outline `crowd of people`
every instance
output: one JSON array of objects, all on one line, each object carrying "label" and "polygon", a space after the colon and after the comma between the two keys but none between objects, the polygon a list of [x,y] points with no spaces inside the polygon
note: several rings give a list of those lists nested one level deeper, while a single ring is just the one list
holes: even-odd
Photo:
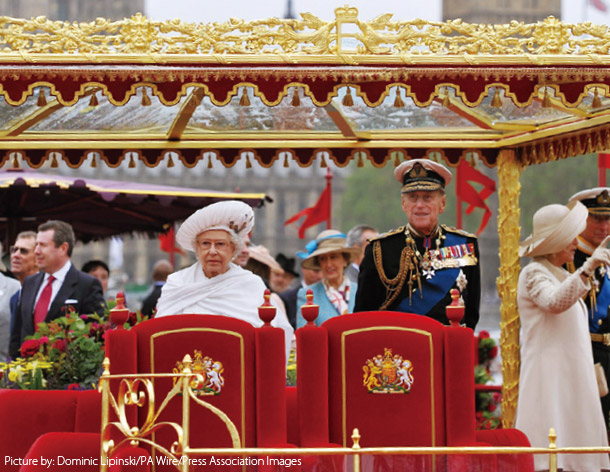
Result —
[{"label": "crowd of people", "polygon": [[[293,258],[279,253],[274,257],[267,248],[251,244],[254,214],[250,206],[240,201],[219,202],[198,210],[181,225],[175,237],[179,246],[195,254],[195,263],[175,272],[168,261],[160,261],[153,267],[153,288],[141,307],[143,315],[161,317],[183,314],[214,314],[239,318],[255,326],[263,325],[257,314],[267,287],[278,312],[272,324],[284,330],[287,354],[294,342],[294,331],[306,323],[299,309],[306,301],[306,290],[311,289],[321,312],[315,322],[319,325],[330,318],[359,312],[383,310],[414,313],[448,324],[446,310],[456,289],[465,312],[461,324],[474,330],[479,319],[480,287],[479,252],[476,236],[440,223],[446,204],[445,188],[453,177],[444,165],[425,159],[414,159],[398,165],[394,174],[401,187],[401,204],[407,220],[405,225],[381,234],[373,227],[361,223],[345,234],[333,228],[322,231]],[[605,247],[610,238],[610,188],[593,188],[575,194],[566,205],[556,204],[543,207],[533,217],[533,233],[521,243],[520,256],[532,259],[520,273],[517,296],[521,322],[521,368],[516,426],[526,433],[533,446],[547,447],[549,427],[557,429],[559,446],[608,446],[607,433],[610,414],[610,394],[600,399],[598,388],[610,374],[610,322],[607,315],[610,302],[610,250]],[[63,221],[50,221],[40,225],[37,232],[20,232],[10,250],[10,276],[0,274],[0,361],[18,356],[21,343],[37,329],[37,324],[60,317],[68,305],[81,313],[103,312],[109,272],[104,261],[90,261],[79,270],[70,262],[75,239],[71,226]],[[569,470],[598,470],[610,467],[607,454],[561,455],[559,466]],[[536,468],[544,468],[546,457],[536,456]]]}]

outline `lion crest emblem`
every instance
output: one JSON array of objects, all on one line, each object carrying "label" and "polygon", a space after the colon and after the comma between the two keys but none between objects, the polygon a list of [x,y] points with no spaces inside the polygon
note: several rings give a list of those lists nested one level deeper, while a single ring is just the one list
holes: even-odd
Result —
[{"label": "lion crest emblem", "polygon": [[379,354],[371,359],[367,359],[363,368],[363,384],[367,389],[369,393],[390,394],[400,394],[409,393],[414,382],[413,372],[413,366],[410,360],[404,358],[397,354],[392,355],[392,349],[384,348],[384,355]]},{"label": "lion crest emblem", "polygon": [[[191,379],[190,386],[194,394],[198,396],[215,395],[219,395],[224,385],[224,380],[223,375],[224,369],[222,363],[213,359],[208,356],[203,356],[201,351],[195,350],[193,356],[191,367],[192,372],[198,376]],[[184,369],[184,364],[179,361],[172,372],[179,375]],[[174,385],[178,379],[174,377]]]}]

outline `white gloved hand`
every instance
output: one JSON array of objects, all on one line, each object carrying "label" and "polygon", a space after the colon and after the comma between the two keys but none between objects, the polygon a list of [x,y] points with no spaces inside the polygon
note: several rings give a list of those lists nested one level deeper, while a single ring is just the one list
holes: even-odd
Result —
[{"label": "white gloved hand", "polygon": [[607,244],[610,240],[610,236],[607,236],[601,244],[597,247],[593,253],[584,263],[581,267],[581,271],[588,277],[593,275],[594,271],[598,266],[603,265],[610,265],[610,249],[605,248]]}]

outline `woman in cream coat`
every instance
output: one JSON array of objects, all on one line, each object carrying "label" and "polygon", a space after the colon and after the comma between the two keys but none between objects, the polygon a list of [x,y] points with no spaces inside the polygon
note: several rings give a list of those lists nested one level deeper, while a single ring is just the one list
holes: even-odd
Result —
[{"label": "woman in cream coat", "polygon": [[[577,272],[571,274],[561,267],[572,260],[577,244],[576,237],[586,226],[587,210],[580,202],[570,208],[562,205],[550,205],[543,207],[534,214],[532,235],[521,243],[520,255],[531,257],[532,261],[520,272],[517,299],[521,322],[520,342],[521,346],[521,366],[516,426],[526,434],[534,447],[547,447],[549,430],[552,426],[557,432],[557,447],[607,447],[608,443],[594,369],[591,344],[589,336],[586,307],[581,299],[590,289],[589,276],[599,264],[610,264],[610,252],[603,243]],[[599,471],[610,466],[607,454],[563,454],[558,456],[558,467],[566,471]],[[535,455],[535,470],[549,470],[548,455]]]}]

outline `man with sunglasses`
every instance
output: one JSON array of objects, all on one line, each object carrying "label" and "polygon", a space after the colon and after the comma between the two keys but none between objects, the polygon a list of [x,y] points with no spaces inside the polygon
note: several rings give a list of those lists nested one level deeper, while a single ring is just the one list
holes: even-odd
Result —
[{"label": "man with sunglasses", "polygon": [[25,278],[38,272],[34,253],[36,242],[36,233],[33,231],[23,231],[17,235],[17,238],[13,246],[10,247],[10,268],[12,273],[19,281],[22,284]]},{"label": "man with sunglasses", "polygon": [[[34,253],[36,241],[36,233],[33,231],[22,231],[17,236],[15,243],[10,248],[10,271],[18,280],[22,285],[25,278],[38,272]],[[10,299],[10,332],[12,332],[17,308],[21,292],[19,289]]]}]

